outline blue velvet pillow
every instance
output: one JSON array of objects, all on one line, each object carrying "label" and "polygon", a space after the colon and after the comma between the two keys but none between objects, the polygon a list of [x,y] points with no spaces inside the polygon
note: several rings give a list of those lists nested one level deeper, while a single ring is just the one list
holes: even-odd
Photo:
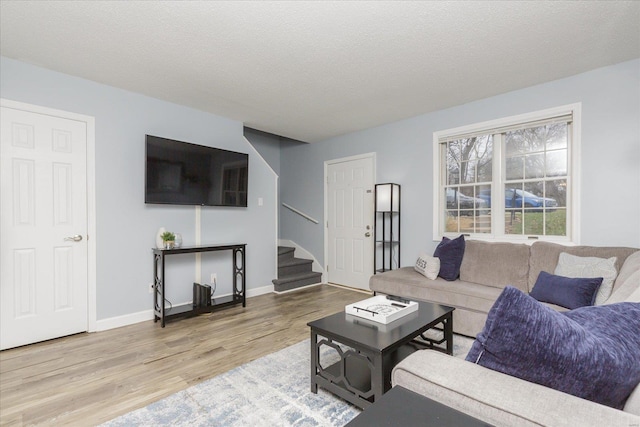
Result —
[{"label": "blue velvet pillow", "polygon": [[437,247],[433,255],[435,257],[440,258],[440,267],[439,276],[448,281],[453,281],[458,278],[465,248],[465,243],[464,236],[460,235],[457,239],[451,239],[444,237]]},{"label": "blue velvet pillow", "polygon": [[490,311],[484,328],[478,336],[467,356],[466,360],[500,372],[615,408],[622,409],[630,394],[640,381],[640,303],[626,302],[608,305],[583,307],[564,313],[560,313],[542,304],[514,287],[506,287]]},{"label": "blue velvet pillow", "polygon": [[571,278],[554,275],[541,271],[529,295],[539,301],[558,305],[570,309],[593,305],[595,301],[597,293],[602,283],[603,278]]}]

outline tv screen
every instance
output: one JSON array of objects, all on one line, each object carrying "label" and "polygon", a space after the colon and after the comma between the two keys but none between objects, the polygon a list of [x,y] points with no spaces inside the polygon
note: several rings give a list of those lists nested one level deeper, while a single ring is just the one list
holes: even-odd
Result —
[{"label": "tv screen", "polygon": [[168,139],[146,134],[146,161],[145,204],[162,204],[247,207],[248,174],[248,154],[241,153]]}]

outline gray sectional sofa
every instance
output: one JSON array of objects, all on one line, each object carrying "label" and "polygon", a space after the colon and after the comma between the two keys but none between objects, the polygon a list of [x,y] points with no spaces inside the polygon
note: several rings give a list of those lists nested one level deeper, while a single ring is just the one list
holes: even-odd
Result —
[{"label": "gray sectional sofa", "polygon": [[[511,285],[529,294],[533,287],[540,271],[554,272],[561,252],[583,257],[617,258],[616,269],[619,273],[628,256],[638,251],[638,249],[621,247],[567,246],[546,242],[536,242],[531,245],[522,244],[487,242],[475,240],[467,240],[460,270],[460,279],[453,281],[447,281],[439,277],[435,280],[431,280],[415,271],[413,267],[405,267],[380,274],[373,275],[370,280],[370,289],[374,292],[433,302],[454,307],[453,322],[454,332],[473,337],[482,330],[489,310],[506,285]],[[620,275],[614,285],[614,292],[620,285]],[[559,311],[564,308],[555,306]]]},{"label": "gray sectional sofa", "polygon": [[[392,384],[401,386],[496,426],[640,426],[640,385],[636,387],[627,400],[623,410],[619,410],[498,372],[470,362],[430,350],[420,350],[407,357],[393,369]],[[454,329],[459,333],[474,336],[482,329],[489,309],[506,284],[511,284],[526,292],[531,290],[540,271],[554,271],[560,252],[567,252],[577,256],[616,257],[618,275],[611,295],[605,304],[629,301],[640,303],[640,250],[630,248],[604,248],[581,246],[568,247],[536,241],[532,246],[468,241],[463,261],[460,280],[451,283],[440,279],[432,281],[406,268],[375,276],[370,280],[371,288],[377,292],[393,294],[455,306]]]}]

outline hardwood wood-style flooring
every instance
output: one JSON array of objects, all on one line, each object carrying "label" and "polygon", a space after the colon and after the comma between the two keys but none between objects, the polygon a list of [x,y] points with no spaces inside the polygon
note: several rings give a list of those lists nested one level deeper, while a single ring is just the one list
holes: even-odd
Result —
[{"label": "hardwood wood-style flooring", "polygon": [[168,322],[164,329],[157,323],[150,321],[102,332],[76,335],[0,352],[0,426],[36,425],[62,425],[85,426],[96,425],[148,404],[258,358],[299,342],[309,337],[308,322],[342,310],[345,305],[367,298],[366,294],[328,285],[323,285],[281,295],[269,294],[247,299],[247,307],[235,307],[196,317]]}]

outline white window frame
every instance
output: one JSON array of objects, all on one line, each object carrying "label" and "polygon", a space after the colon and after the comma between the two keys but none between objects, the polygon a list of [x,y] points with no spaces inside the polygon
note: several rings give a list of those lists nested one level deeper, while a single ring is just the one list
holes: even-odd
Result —
[{"label": "white window frame", "polygon": [[[576,245],[580,243],[580,201],[581,117],[581,102],[557,107],[439,131],[433,133],[433,241],[440,241],[443,236],[456,237],[460,234],[478,240],[529,243],[540,240]],[[533,236],[504,234],[504,215],[492,215],[491,233],[450,233],[444,232],[445,217],[444,213],[446,201],[442,191],[444,174],[440,148],[441,140],[446,139],[454,139],[473,134],[486,134],[505,128],[533,124],[537,121],[542,121],[557,117],[565,116],[572,115],[571,136],[568,146],[568,154],[567,189],[569,202],[567,208],[567,228],[566,236]],[[502,194],[503,190],[499,188],[504,181],[502,137],[494,141],[493,171],[500,177],[494,176],[492,187],[492,194]],[[492,209],[504,211],[504,197],[497,197]]]}]

